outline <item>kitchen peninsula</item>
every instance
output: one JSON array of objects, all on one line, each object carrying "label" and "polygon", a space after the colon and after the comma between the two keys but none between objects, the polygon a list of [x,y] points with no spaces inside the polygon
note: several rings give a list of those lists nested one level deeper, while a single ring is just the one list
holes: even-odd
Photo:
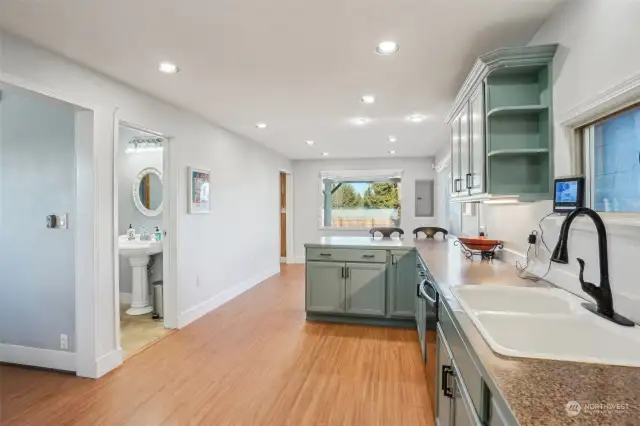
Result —
[{"label": "kitchen peninsula", "polygon": [[[422,347],[433,410],[440,424],[455,425],[546,425],[559,424],[610,425],[633,425],[640,416],[640,368],[540,359],[506,357],[493,352],[460,304],[452,291],[458,286],[471,284],[484,285],[554,287],[543,281],[537,283],[518,279],[514,266],[496,259],[492,262],[467,260],[450,238],[446,240],[385,239],[362,237],[326,237],[315,243],[307,244],[307,319],[351,323],[412,326],[417,327]],[[601,410],[582,412],[577,423],[567,413],[566,405],[571,401],[618,404],[625,409],[615,413]],[[408,311],[409,289],[413,300],[413,326]],[[424,323],[419,314],[423,307],[427,314]],[[435,299],[438,303],[432,308],[429,299]],[[428,294],[419,297],[421,287]]]}]

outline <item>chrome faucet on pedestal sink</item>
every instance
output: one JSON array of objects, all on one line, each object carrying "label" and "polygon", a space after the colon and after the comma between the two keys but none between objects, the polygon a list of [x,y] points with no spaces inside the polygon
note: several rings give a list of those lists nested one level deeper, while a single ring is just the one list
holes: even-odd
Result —
[{"label": "chrome faucet on pedestal sink", "polygon": [[562,224],[558,242],[551,256],[551,261],[563,264],[568,264],[568,251],[567,247],[569,230],[572,223],[577,216],[583,214],[591,218],[596,227],[598,236],[600,283],[599,287],[589,282],[585,282],[583,278],[585,263],[582,259],[578,258],[577,260],[580,266],[579,278],[582,289],[596,301],[595,305],[591,303],[584,303],[583,306],[592,312],[606,319],[621,325],[628,326],[634,326],[634,323],[628,319],[618,314],[614,311],[612,294],[609,280],[607,244],[606,232],[604,224],[601,218],[595,211],[585,207],[581,207],[569,213],[567,217]]}]

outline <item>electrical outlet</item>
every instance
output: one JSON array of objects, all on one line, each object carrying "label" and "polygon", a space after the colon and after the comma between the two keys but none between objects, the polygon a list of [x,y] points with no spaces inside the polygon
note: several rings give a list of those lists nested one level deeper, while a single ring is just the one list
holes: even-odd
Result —
[{"label": "electrical outlet", "polygon": [[68,350],[68,336],[65,334],[61,334],[60,337],[60,348],[64,350]]}]

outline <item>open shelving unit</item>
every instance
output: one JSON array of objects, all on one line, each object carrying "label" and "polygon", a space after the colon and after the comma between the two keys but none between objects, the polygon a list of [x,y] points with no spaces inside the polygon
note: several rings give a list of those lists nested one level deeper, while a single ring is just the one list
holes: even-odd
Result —
[{"label": "open shelving unit", "polygon": [[552,190],[550,178],[552,174],[552,119],[550,75],[550,68],[547,63],[534,66],[511,66],[494,70],[486,77],[486,122],[488,185],[492,193],[501,194],[516,194],[524,198],[548,198]]}]

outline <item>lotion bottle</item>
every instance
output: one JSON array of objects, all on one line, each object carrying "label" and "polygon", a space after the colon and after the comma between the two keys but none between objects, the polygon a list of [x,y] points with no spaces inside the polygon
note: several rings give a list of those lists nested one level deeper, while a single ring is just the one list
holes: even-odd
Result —
[{"label": "lotion bottle", "polygon": [[130,241],[135,240],[135,230],[133,229],[131,223],[129,227],[127,230],[127,239],[130,240]]}]

